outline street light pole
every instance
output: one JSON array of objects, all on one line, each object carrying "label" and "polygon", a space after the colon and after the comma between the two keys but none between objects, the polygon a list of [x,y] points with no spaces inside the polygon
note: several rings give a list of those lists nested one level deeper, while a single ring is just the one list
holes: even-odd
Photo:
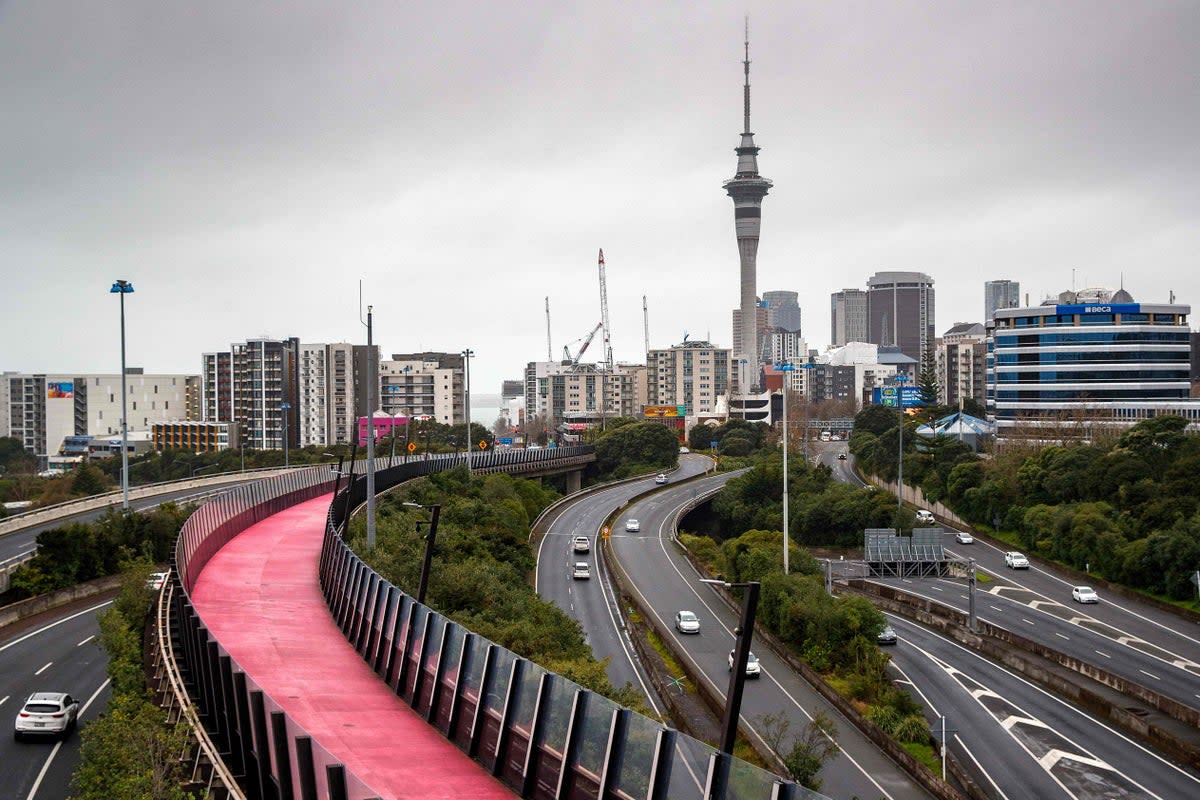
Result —
[{"label": "street light pole", "polygon": [[465,432],[464,436],[466,456],[466,466],[469,474],[471,470],[471,456],[472,452],[471,433],[470,400],[470,385],[469,362],[475,352],[468,347],[462,353],[464,360],[464,402]]},{"label": "street light pole", "polygon": [[440,504],[435,504],[427,507],[413,502],[403,502],[404,506],[431,510],[432,517],[429,521],[429,531],[426,540],[416,599],[418,603],[424,604],[427,590],[440,513]]},{"label": "street light pole", "polygon": [[374,460],[375,452],[374,401],[372,389],[374,374],[372,367],[373,345],[373,306],[367,305],[367,362],[366,393],[367,433],[367,548],[372,551],[376,542],[375,464]]},{"label": "street light pole", "polygon": [[903,392],[904,384],[908,379],[906,375],[896,374],[895,379],[898,386],[897,397],[897,407],[899,414],[898,433],[899,437],[898,454],[898,479],[897,483],[898,505],[898,512],[902,511],[903,507],[903,435],[904,413],[904,401]]},{"label": "street light pole", "polygon": [[756,581],[737,583],[732,583],[717,579],[701,579],[703,583],[723,586],[727,588],[744,588],[742,612],[739,626],[734,630],[735,637],[734,660],[727,693],[720,750],[725,753],[732,754],[736,737],[745,680],[745,673],[750,651],[759,595],[760,583]]},{"label": "street light pole", "polygon": [[[285,401],[281,403],[282,419],[283,423],[282,427],[283,431],[283,442],[285,458],[285,468],[290,467],[289,460],[288,419],[291,407],[290,403]],[[286,384],[283,391],[288,391]]]},{"label": "street light pole", "polygon": [[121,449],[122,467],[122,507],[124,511],[129,511],[128,439],[127,400],[126,353],[124,302],[124,295],[134,292],[134,288],[130,282],[125,280],[116,280],[112,286],[109,293],[119,293],[120,307],[121,370],[122,422],[122,445]]},{"label": "street light pole", "polygon": [[782,363],[776,365],[776,369],[784,373],[782,395],[783,415],[783,477],[782,500],[783,522],[783,571],[785,575],[789,574],[789,505],[788,482],[788,385],[790,374],[796,368],[787,360]]}]

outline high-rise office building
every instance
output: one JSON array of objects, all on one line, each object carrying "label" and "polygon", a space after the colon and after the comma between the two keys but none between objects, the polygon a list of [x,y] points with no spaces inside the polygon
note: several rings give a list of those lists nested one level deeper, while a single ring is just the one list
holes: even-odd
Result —
[{"label": "high-rise office building", "polygon": [[955,405],[968,398],[984,405],[986,394],[986,330],[982,323],[957,323],[944,333],[935,346],[936,371],[939,389],[939,403]]},{"label": "high-rise office building", "polygon": [[733,337],[741,349],[734,354],[737,368],[737,392],[748,393],[759,380],[759,349],[756,278],[756,260],[760,234],[761,210],[762,201],[773,183],[759,175],[757,157],[760,148],[755,145],[750,126],[750,97],[748,39],[748,28],[745,44],[743,100],[744,104],[744,123],[739,146],[735,150],[738,156],[737,170],[734,177],[724,182],[723,187],[735,205],[735,229],[740,261],[740,293],[738,330]]},{"label": "high-rise office building", "polygon": [[935,312],[933,279],[922,272],[878,272],[867,280],[867,342],[895,346],[904,354],[920,363],[922,356],[933,344],[935,337]]},{"label": "high-rise office building", "polygon": [[1185,417],[1193,429],[1200,428],[1200,400],[1189,399],[1191,334],[1188,324],[1189,306],[1173,303],[1157,304],[1136,303],[1127,291],[1091,289],[1065,293],[1036,307],[997,309],[989,332],[987,406],[996,419],[998,436],[1049,436],[1060,439],[1063,430],[1097,426],[1121,428],[1154,416],[1167,414]]},{"label": "high-rise office building", "polygon": [[794,291],[777,290],[764,292],[761,300],[766,304],[768,312],[767,323],[770,328],[779,329],[793,333],[800,334],[802,330],[802,312],[798,303],[798,293]]},{"label": "high-rise office building", "polygon": [[831,294],[831,346],[843,346],[851,342],[867,342],[867,293],[860,289],[848,288]]},{"label": "high-rise office building", "polygon": [[[758,338],[757,348],[743,347],[741,337],[744,331],[741,321],[741,309],[733,309],[732,313],[733,327],[733,341],[731,350],[734,355],[753,349],[757,356],[757,363],[761,363],[769,359],[771,327],[769,323],[769,309],[765,302],[758,302],[755,308],[755,334]],[[754,383],[756,379],[751,375],[748,386]],[[735,368],[734,380],[736,385],[737,373]]]},{"label": "high-rise office building", "polygon": [[1020,287],[1018,282],[1004,279],[985,282],[984,289],[985,294],[984,303],[984,324],[991,321],[996,310],[1002,308],[1015,308],[1020,306]]}]

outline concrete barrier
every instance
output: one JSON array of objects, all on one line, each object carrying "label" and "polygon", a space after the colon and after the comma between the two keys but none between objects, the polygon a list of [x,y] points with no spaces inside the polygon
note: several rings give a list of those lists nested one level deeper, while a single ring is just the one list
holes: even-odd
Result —
[{"label": "concrete barrier", "polygon": [[0,628],[20,621],[37,614],[86,598],[96,596],[117,588],[120,584],[122,576],[116,575],[98,579],[46,594],[38,596],[0,607]]}]

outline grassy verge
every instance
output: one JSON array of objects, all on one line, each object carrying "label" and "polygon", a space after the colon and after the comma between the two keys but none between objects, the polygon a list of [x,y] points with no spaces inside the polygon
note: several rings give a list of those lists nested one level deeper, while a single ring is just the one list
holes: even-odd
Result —
[{"label": "grassy verge", "polygon": [[941,762],[939,752],[933,745],[908,742],[901,742],[902,747],[919,761],[927,767],[936,775],[941,775]]}]

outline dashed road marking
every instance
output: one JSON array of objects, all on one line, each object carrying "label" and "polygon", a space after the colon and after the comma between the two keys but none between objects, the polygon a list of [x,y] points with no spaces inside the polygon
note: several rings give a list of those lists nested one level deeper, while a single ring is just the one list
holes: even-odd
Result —
[{"label": "dashed road marking", "polygon": [[47,662],[45,665],[34,673],[35,676],[42,674],[45,671],[50,668],[53,662]]},{"label": "dashed road marking", "polygon": [[1096,650],[1093,652],[1095,652],[1103,657],[1107,658],[1111,658],[1111,655],[1108,654],[1102,651]]},{"label": "dashed road marking", "polygon": [[1143,669],[1139,669],[1138,671],[1156,680],[1161,680],[1158,676]]},{"label": "dashed road marking", "polygon": [[1022,620],[1026,623],[1030,625],[1036,625],[1036,623],[1031,620],[1027,618],[1022,617]]},{"label": "dashed road marking", "polygon": [[1055,635],[1065,640],[1070,640],[1070,637],[1058,632],[1055,632]]}]

